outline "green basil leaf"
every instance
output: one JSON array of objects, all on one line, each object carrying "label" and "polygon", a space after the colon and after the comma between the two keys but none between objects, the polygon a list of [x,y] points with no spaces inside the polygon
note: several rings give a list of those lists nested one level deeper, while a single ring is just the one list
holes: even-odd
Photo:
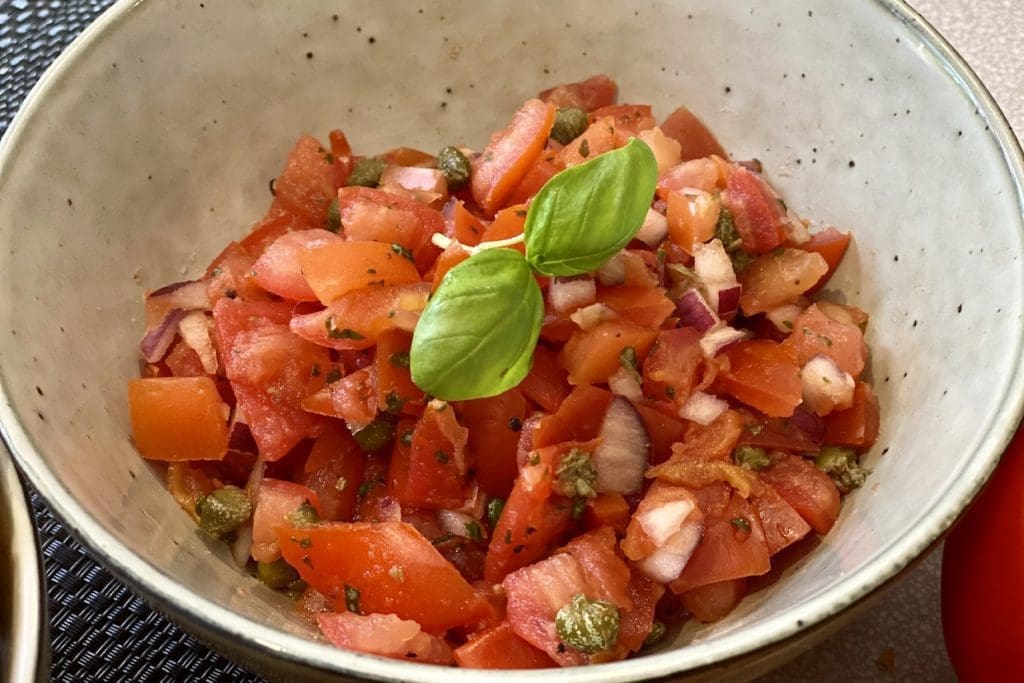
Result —
[{"label": "green basil leaf", "polygon": [[477,253],[448,272],[420,317],[414,333],[410,354],[412,379],[425,393],[444,400],[463,400],[493,396],[517,385],[529,371],[543,316],[542,294],[526,261],[518,251],[496,247]]},{"label": "green basil leaf", "polygon": [[630,242],[642,225],[652,201],[658,178],[657,162],[650,148],[642,142],[633,138],[627,145],[556,174],[540,191],[530,205],[524,228],[527,260],[540,273],[555,276],[568,276],[592,271],[598,268]]}]

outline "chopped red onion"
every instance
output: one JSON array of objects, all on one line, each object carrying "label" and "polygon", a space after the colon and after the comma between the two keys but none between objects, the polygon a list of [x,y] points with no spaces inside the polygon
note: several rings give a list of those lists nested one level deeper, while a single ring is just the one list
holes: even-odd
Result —
[{"label": "chopped red onion", "polygon": [[245,421],[240,409],[236,406],[232,419],[229,425],[229,439],[228,446],[229,450],[234,451],[253,454],[258,454],[258,449],[249,426]]},{"label": "chopped red onion", "polygon": [[601,284],[605,286],[612,286],[619,285],[625,282],[626,276],[626,264],[624,255],[620,252],[613,256],[603,265],[597,271],[597,277]]},{"label": "chopped red onion", "polygon": [[794,322],[802,311],[800,306],[793,304],[789,304],[770,310],[765,314],[767,319],[780,331],[788,334],[792,331]]},{"label": "chopped red onion", "polygon": [[[718,300],[717,307],[718,314],[723,315],[729,315],[733,313],[738,309],[742,289],[740,284],[730,286],[713,285],[709,286],[709,298],[716,295]],[[715,294],[710,293],[713,289]]]},{"label": "chopped red onion", "polygon": [[394,522],[402,522],[402,512],[400,503],[393,496],[382,496],[376,500],[376,513],[374,516],[376,521],[383,522],[393,521]]},{"label": "chopped red onion", "polygon": [[762,164],[759,159],[754,158],[754,159],[738,161],[734,162],[738,165],[743,167],[750,171],[760,174],[763,169]]},{"label": "chopped red onion", "polygon": [[651,208],[648,211],[642,226],[634,237],[650,247],[656,247],[664,240],[668,233],[668,225],[666,216],[658,212]]},{"label": "chopped red onion", "polygon": [[620,367],[608,380],[609,387],[614,394],[621,396],[632,401],[641,401],[643,398],[643,391],[639,380],[636,371]]},{"label": "chopped red onion", "polygon": [[582,306],[593,303],[596,297],[596,286],[594,280],[590,278],[567,279],[559,278],[553,278],[549,286],[548,291],[549,302],[554,309],[559,312],[566,312],[574,310]]},{"label": "chopped red onion", "polygon": [[834,410],[847,408],[852,406],[855,383],[853,377],[842,369],[833,359],[823,355],[817,355],[808,361],[801,370],[800,375],[801,379],[804,405],[820,417],[826,415]]},{"label": "chopped red onion", "polygon": [[152,363],[159,362],[167,352],[177,333],[179,322],[186,316],[186,312],[178,307],[167,311],[158,324],[147,331],[140,344],[141,353],[147,362]]},{"label": "chopped red onion", "polygon": [[715,327],[720,321],[718,317],[712,310],[701,294],[697,289],[688,289],[676,303],[677,314],[682,325],[692,327],[702,334]]},{"label": "chopped red onion", "polygon": [[800,404],[795,410],[789,421],[792,425],[801,431],[811,441],[819,445],[824,442],[825,429],[825,425],[821,418]]},{"label": "chopped red onion", "polygon": [[650,453],[650,439],[644,423],[639,414],[630,402],[621,397],[615,397],[609,405],[599,431],[601,442],[592,455],[593,463],[597,471],[597,491],[631,494],[639,491],[642,487]]},{"label": "chopped red onion", "polygon": [[188,312],[179,322],[178,329],[184,342],[196,352],[206,373],[212,375],[217,373],[218,367],[217,353],[211,337],[210,330],[211,322],[206,313],[202,311],[196,310]]},{"label": "chopped red onion", "polygon": [[[480,537],[486,537],[486,529],[477,519],[463,512],[452,510],[439,510],[437,513],[438,522],[443,531],[456,536],[468,538],[474,538],[478,541]],[[474,529],[476,533],[470,531],[470,529]]]},{"label": "chopped red onion", "polygon": [[723,349],[748,337],[750,332],[744,330],[740,330],[724,325],[706,332],[699,342],[703,355],[708,358],[713,358]]},{"label": "chopped red onion", "polygon": [[212,310],[207,293],[207,280],[193,280],[171,284],[153,291],[146,297],[147,307],[156,306],[169,309],[178,308],[185,310]]},{"label": "chopped red onion", "polygon": [[726,411],[729,407],[727,402],[713,395],[698,390],[690,396],[677,413],[683,418],[705,426],[710,424]]},{"label": "chopped red onion", "polygon": [[596,303],[578,309],[570,315],[570,319],[579,326],[581,330],[588,331],[603,322],[617,317],[618,315],[615,310],[604,304]]}]

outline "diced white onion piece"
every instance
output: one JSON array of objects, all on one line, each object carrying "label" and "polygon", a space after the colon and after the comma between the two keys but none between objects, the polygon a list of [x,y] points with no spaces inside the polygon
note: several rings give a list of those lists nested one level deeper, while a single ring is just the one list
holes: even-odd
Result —
[{"label": "diced white onion piece", "polygon": [[678,499],[660,505],[637,515],[637,520],[644,531],[655,546],[660,547],[665,545],[667,541],[681,529],[684,521],[696,507],[695,503],[689,499]]},{"label": "diced white onion piece", "polygon": [[475,518],[463,512],[452,510],[441,510],[437,512],[438,522],[444,532],[454,535],[467,538],[474,538],[469,529],[475,529],[479,534],[478,538],[485,535],[485,530],[483,525]]},{"label": "diced white onion piece", "polygon": [[796,213],[789,208],[786,214],[783,218],[783,226],[787,234],[788,241],[795,244],[801,244],[805,243],[811,239],[811,235],[804,223]]},{"label": "diced white onion piece", "polygon": [[703,355],[708,358],[712,358],[718,354],[721,350],[748,337],[750,332],[744,330],[740,330],[724,325],[723,326],[715,328],[706,333],[699,342]]},{"label": "diced white onion piece", "polygon": [[584,331],[589,331],[603,322],[617,317],[618,315],[615,310],[604,304],[596,303],[578,309],[570,315],[570,319]]},{"label": "diced white onion piece", "polygon": [[642,386],[638,380],[636,372],[620,367],[608,380],[609,387],[614,394],[621,396],[632,401],[641,401],[643,398]]},{"label": "diced white onion piece", "polygon": [[790,333],[793,329],[793,323],[802,311],[801,307],[795,304],[789,304],[771,310],[765,313],[766,317],[780,332]]},{"label": "diced white onion piece", "polygon": [[643,484],[650,453],[650,439],[644,423],[635,408],[625,398],[617,397],[610,403],[599,431],[601,442],[592,455],[594,465],[597,471],[597,487],[599,491],[628,494],[638,492]]},{"label": "diced white onion piece", "polygon": [[640,132],[637,138],[648,145],[654,154],[657,164],[659,173],[663,173],[667,170],[679,164],[681,160],[681,146],[679,142],[665,135],[659,126]]},{"label": "diced white onion piece", "polygon": [[611,257],[607,262],[598,269],[597,273],[597,277],[601,284],[605,286],[613,286],[621,284],[625,282],[626,274],[626,265],[625,258],[621,252]]},{"label": "diced white onion piece", "polygon": [[694,270],[697,275],[706,286],[709,304],[713,310],[721,310],[719,304],[719,292],[738,285],[732,263],[720,240],[716,238],[706,243],[695,242],[693,246],[694,262]]},{"label": "diced white onion piece", "polygon": [[154,309],[167,310],[177,308],[184,310],[210,310],[211,306],[207,293],[207,280],[191,280],[172,284],[158,289],[148,294],[146,298],[147,310]]},{"label": "diced white onion piece", "polygon": [[650,247],[656,247],[664,240],[668,233],[668,228],[667,217],[651,208],[649,209],[642,226],[635,236],[635,238],[643,242]]},{"label": "diced white onion piece", "polygon": [[548,296],[552,307],[559,312],[566,312],[574,310],[582,306],[593,303],[596,297],[596,284],[592,278],[566,279],[554,278],[551,282],[548,289]]},{"label": "diced white onion piece", "polygon": [[636,563],[637,568],[650,579],[659,583],[666,584],[678,579],[700,541],[701,535],[701,524],[679,532],[679,541],[676,545],[685,548],[689,551],[677,552],[672,548],[668,546],[657,549],[652,554]]},{"label": "diced white onion piece", "polygon": [[244,569],[248,563],[253,543],[253,529],[250,521],[236,530],[234,540],[230,545],[230,549],[232,557],[237,566]]},{"label": "diced white onion piece", "polygon": [[196,352],[202,364],[204,371],[208,374],[216,374],[218,367],[217,353],[211,338],[210,331],[211,322],[206,313],[200,310],[194,310],[185,315],[179,322],[178,327],[179,332],[184,342]]},{"label": "diced white onion piece", "polygon": [[652,507],[648,501],[641,503],[634,518],[657,549],[650,555],[637,562],[637,567],[650,578],[661,583],[667,583],[678,578],[701,539],[703,526],[695,497],[687,492],[685,496]]},{"label": "diced white onion piece", "polygon": [[698,390],[691,395],[679,410],[680,417],[706,426],[710,424],[728,409],[728,403],[722,399],[710,394]]},{"label": "diced white onion piece", "polygon": [[823,355],[817,355],[808,361],[800,371],[804,404],[820,417],[826,415],[834,410],[848,408],[852,405],[855,383],[853,377],[842,369],[833,359]]},{"label": "diced white onion piece", "polygon": [[699,291],[693,287],[684,293],[675,304],[681,325],[693,327],[702,334],[718,325],[720,320]]}]

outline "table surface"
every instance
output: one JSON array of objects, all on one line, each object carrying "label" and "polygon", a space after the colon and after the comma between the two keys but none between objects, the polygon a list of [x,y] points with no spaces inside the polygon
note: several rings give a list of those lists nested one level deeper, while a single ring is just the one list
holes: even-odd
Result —
[{"label": "table surface", "polygon": [[[172,680],[259,681],[256,677],[212,652],[175,627],[99,566],[65,531],[35,493],[32,498],[46,564],[52,639],[52,681],[168,681]],[[766,683],[801,680],[848,682],[888,680],[941,682],[956,680],[943,647],[939,609],[940,551],[935,551],[895,583],[866,612],[834,636],[760,680]],[[940,30],[971,64],[999,102],[1015,131],[1024,131],[1024,91],[1019,74],[1024,74],[1024,50],[1016,39],[1024,27],[1024,4],[1014,0],[919,0],[913,4]],[[111,0],[0,0],[0,136],[30,87],[63,47]]]}]

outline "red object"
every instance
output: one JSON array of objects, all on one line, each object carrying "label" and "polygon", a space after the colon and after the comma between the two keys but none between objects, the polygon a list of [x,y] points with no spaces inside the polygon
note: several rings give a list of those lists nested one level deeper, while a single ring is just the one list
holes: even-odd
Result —
[{"label": "red object", "polygon": [[760,254],[768,252],[781,245],[786,236],[781,219],[781,207],[761,177],[742,166],[735,165],[729,177],[723,199],[723,205],[732,212],[735,226],[742,240],[743,247],[747,252]]},{"label": "red object", "polygon": [[661,125],[661,129],[665,135],[676,140],[681,146],[681,157],[682,161],[716,155],[728,160],[728,155],[710,130],[689,110],[685,107],[679,107],[669,115]]},{"label": "red object", "polygon": [[588,112],[613,104],[617,97],[617,83],[605,74],[598,74],[583,81],[559,85],[541,92],[538,96],[542,101],[549,102],[561,109],[573,107],[582,109]]},{"label": "red object", "polygon": [[809,461],[800,456],[778,454],[771,466],[760,472],[761,479],[775,489],[784,501],[801,515],[816,532],[824,535],[833,527],[840,510],[840,494],[831,478]]},{"label": "red object", "polygon": [[473,636],[463,645],[454,651],[455,660],[459,666],[483,669],[532,669],[553,667],[558,666],[550,657],[515,634],[509,622],[505,621],[487,630]]},{"label": "red object", "polygon": [[1007,449],[1002,460],[986,487],[946,539],[943,554],[942,577],[942,616],[946,647],[957,675],[966,683],[992,683],[1021,679],[1024,675],[1024,649],[1021,645],[1024,632],[1024,494],[1024,430],[1019,430]]},{"label": "red object", "polygon": [[711,389],[717,393],[726,393],[771,417],[789,417],[802,400],[802,388],[799,372],[800,367],[794,353],[783,345],[766,340],[751,340],[739,342],[726,348],[721,354],[729,360],[729,368],[718,373]]},{"label": "red object", "polygon": [[840,264],[848,248],[852,236],[848,233],[843,233],[832,226],[812,235],[810,240],[795,247],[817,253],[823,257],[828,267],[828,272],[820,278],[816,284],[807,293],[813,294],[825,286]]},{"label": "red object", "polygon": [[491,496],[507,497],[518,473],[517,452],[522,426],[527,414],[526,401],[520,391],[512,389],[494,397],[463,402],[461,415],[469,433],[468,447],[471,459],[475,464],[476,477],[484,491]]}]

